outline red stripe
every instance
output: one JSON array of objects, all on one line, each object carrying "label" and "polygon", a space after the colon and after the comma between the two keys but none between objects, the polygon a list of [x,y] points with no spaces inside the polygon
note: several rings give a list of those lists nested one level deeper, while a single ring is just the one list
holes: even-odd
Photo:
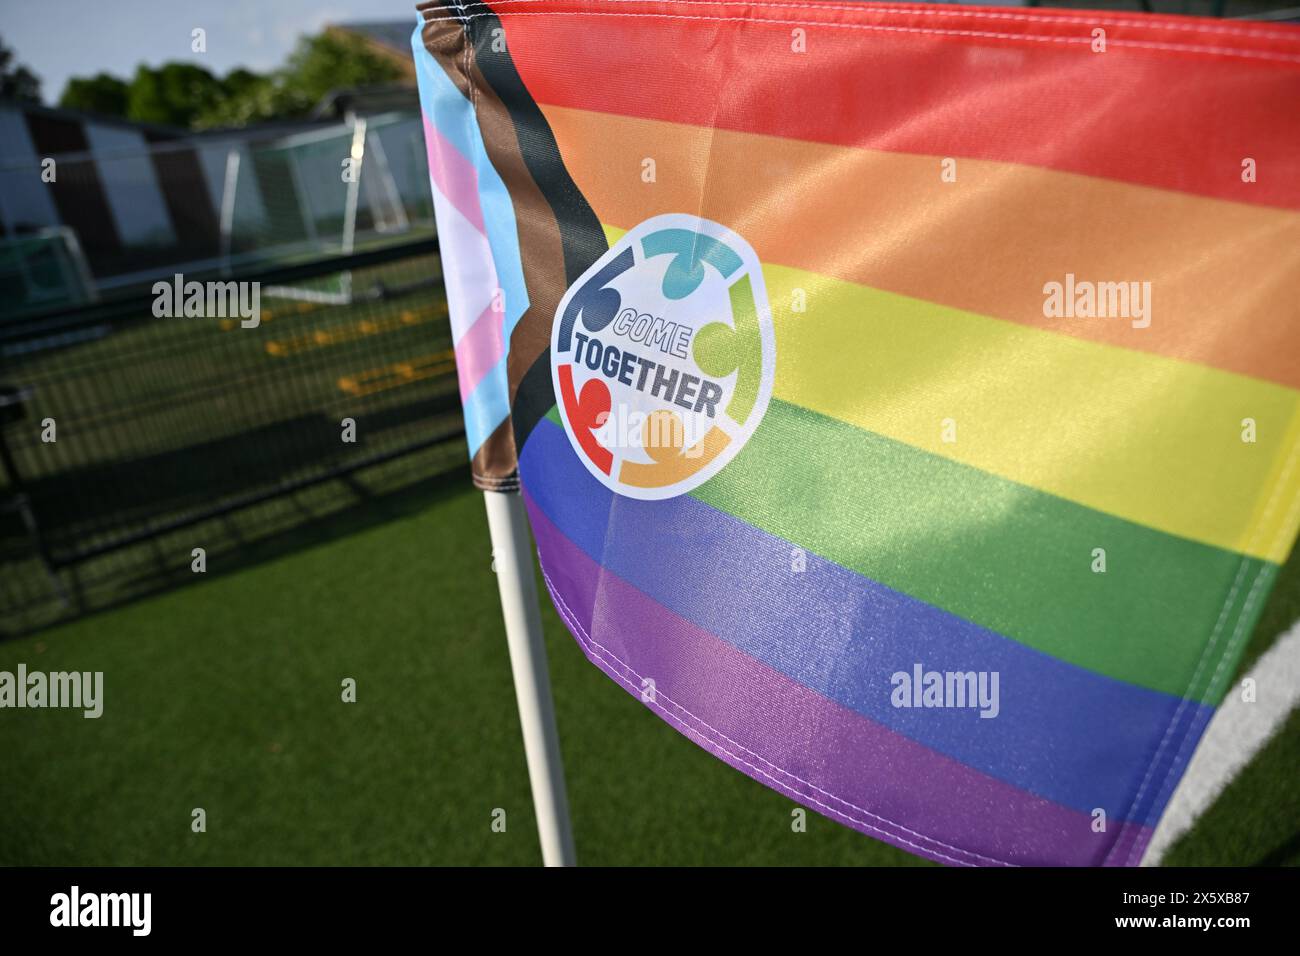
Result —
[{"label": "red stripe", "polygon": [[[597,0],[533,3],[505,0],[493,6],[506,29],[508,49],[531,94],[540,103],[881,150],[1021,163],[1244,202],[1300,209],[1300,29],[1181,18],[860,5],[694,3]],[[1106,30],[1107,52],[1091,52],[1093,25]],[[1242,162],[1256,160],[1257,182],[1242,182]],[[791,52],[795,29],[805,30],[806,53]]]}]

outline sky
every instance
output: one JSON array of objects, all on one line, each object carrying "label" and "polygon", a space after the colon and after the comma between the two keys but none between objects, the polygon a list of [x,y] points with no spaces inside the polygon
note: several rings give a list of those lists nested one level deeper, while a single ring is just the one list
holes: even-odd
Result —
[{"label": "sky", "polygon": [[[127,79],[141,61],[153,67],[172,60],[196,62],[219,76],[240,65],[261,72],[280,65],[300,34],[317,32],[324,24],[360,20],[408,20],[414,29],[416,0],[92,0],[0,0],[0,37],[21,62],[41,78],[43,102],[54,105],[69,78],[107,72]],[[207,53],[191,52],[191,31],[198,26],[206,31]]]}]

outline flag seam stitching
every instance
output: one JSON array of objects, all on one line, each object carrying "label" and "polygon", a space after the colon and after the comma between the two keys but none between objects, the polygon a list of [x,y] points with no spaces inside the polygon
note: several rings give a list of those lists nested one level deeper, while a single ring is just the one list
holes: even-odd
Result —
[{"label": "flag seam stitching", "polygon": [[519,489],[520,483],[517,476],[495,477],[472,471],[472,478],[477,486],[486,490],[507,491],[514,491]]},{"label": "flag seam stitching", "polygon": [[[1149,765],[1143,781],[1128,811],[1130,815],[1140,802],[1152,780],[1155,769],[1188,703],[1188,696],[1193,690],[1218,640],[1249,563],[1249,557],[1243,556],[1238,572],[1210,639],[1207,643],[1193,675]],[[1233,633],[1222,653],[1217,666],[1206,687],[1207,694],[1218,681],[1225,665],[1244,636],[1251,613],[1270,564],[1261,563],[1237,618]],[[1292,448],[1286,464],[1280,473],[1252,535],[1247,551],[1251,551],[1258,542],[1296,460],[1300,445],[1298,441]],[[1190,726],[1183,734],[1173,761],[1163,776],[1161,788],[1168,782],[1193,735]],[[1133,866],[1139,853],[1139,841],[1135,842],[1128,855],[1127,865]],[[1288,524],[1284,520],[1277,533],[1279,541]],[[1108,861],[1117,847],[1113,846],[1107,856]]]},{"label": "flag seam stitching", "polygon": [[[854,24],[759,17],[730,17],[653,13],[631,13],[575,10],[571,11],[503,11],[499,13],[472,13],[459,17],[427,18],[425,22],[462,22],[484,17],[612,17],[645,19],[761,23],[863,30],[881,32],[971,37],[996,40],[1083,44],[1093,44],[1091,36],[1051,36],[1032,33],[1005,33],[985,31],[893,26],[878,24]],[[1226,55],[1300,65],[1300,55],[1240,49],[1235,47],[1116,39],[1110,39],[1107,46],[1197,54]]]},{"label": "flag seam stitching", "polygon": [[[672,6],[730,7],[784,9],[804,9],[885,15],[946,17],[1051,24],[1056,23],[1129,27],[1137,29],[1158,29],[1254,38],[1267,38],[1291,41],[1300,39],[1300,33],[1267,29],[1242,29],[1214,24],[1154,22],[1113,18],[1105,14],[1089,17],[1028,15],[1013,12],[991,11],[940,10],[898,7],[865,6],[859,5],[851,6],[817,3],[747,2],[741,3],[730,0],[655,0],[662,4]],[[500,7],[542,3],[553,3],[557,0],[493,0],[489,2],[472,1],[456,4],[462,10],[478,7],[493,10]],[[649,0],[586,0],[594,4],[645,3]]]}]

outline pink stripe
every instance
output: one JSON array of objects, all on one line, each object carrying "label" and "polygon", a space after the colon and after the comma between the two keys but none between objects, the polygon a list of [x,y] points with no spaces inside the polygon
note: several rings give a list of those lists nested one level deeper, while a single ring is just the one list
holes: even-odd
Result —
[{"label": "pink stripe", "polygon": [[503,312],[495,311],[490,303],[456,344],[455,353],[461,396],[463,404],[481,380],[499,361],[505,352],[502,331]]},{"label": "pink stripe", "polygon": [[472,163],[455,148],[437,129],[426,116],[422,114],[431,180],[435,186],[478,231],[486,235],[486,230],[479,200],[477,175]]}]

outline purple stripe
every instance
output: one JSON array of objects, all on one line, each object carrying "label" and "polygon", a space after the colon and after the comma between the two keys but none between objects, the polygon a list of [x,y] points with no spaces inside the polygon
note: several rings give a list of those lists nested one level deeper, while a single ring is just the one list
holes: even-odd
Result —
[{"label": "purple stripe", "polygon": [[549,590],[558,610],[591,661],[635,695],[641,697],[645,677],[655,680],[655,699],[646,705],[699,745],[756,780],[833,819],[912,852],[946,863],[969,865],[1098,865],[1115,842],[1149,838],[1149,830],[1131,823],[1095,834],[1090,817],[995,779],[906,738],[806,688],[673,613],[592,560],[573,544],[525,494]]}]

